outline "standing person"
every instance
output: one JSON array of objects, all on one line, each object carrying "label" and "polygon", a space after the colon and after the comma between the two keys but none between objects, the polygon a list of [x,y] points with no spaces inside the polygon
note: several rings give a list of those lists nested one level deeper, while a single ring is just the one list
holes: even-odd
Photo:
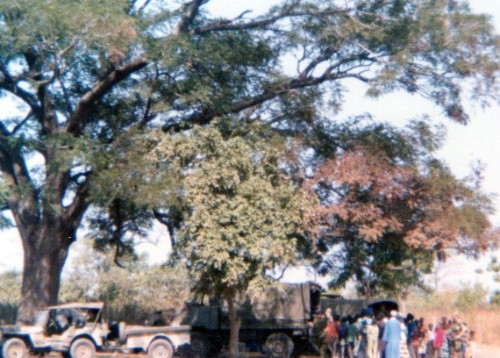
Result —
[{"label": "standing person", "polygon": [[433,346],[433,358],[443,358],[443,353],[442,351],[444,343],[445,337],[445,331],[444,331],[446,323],[441,322],[437,325],[434,337]]},{"label": "standing person", "polygon": [[354,358],[354,348],[356,337],[356,327],[354,318],[352,316],[348,316],[348,320],[347,341],[347,348],[348,358]]},{"label": "standing person", "polygon": [[410,313],[408,313],[405,320],[407,331],[407,346],[411,358],[417,358],[417,353],[415,349],[413,339],[417,328],[417,324],[418,322],[414,319],[414,315]]},{"label": "standing person", "polygon": [[326,358],[327,349],[325,339],[325,330],[327,323],[327,319],[324,313],[318,312],[314,314],[312,323],[310,321],[311,337],[311,342],[318,352],[321,358]]},{"label": "standing person", "polygon": [[469,333],[466,350],[465,353],[465,358],[475,358],[476,355],[475,354],[476,347],[475,346],[475,331],[471,330]]},{"label": "standing person", "polygon": [[441,350],[442,354],[442,358],[449,358],[450,356],[450,348],[449,350],[450,345],[450,341],[449,337],[450,333],[450,327],[451,321],[449,321],[445,323],[443,327],[444,331],[444,337],[445,337],[443,345]]},{"label": "standing person", "polygon": [[360,321],[359,320],[358,333],[358,337],[359,341],[358,350],[356,357],[359,358],[366,358],[368,357],[367,352],[367,328],[369,324],[370,324],[372,319],[368,316],[367,317],[366,312],[364,312],[362,317]]},{"label": "standing person", "polygon": [[[419,348],[421,339],[422,331],[422,326],[423,322],[421,319],[413,320],[414,326],[409,335],[409,340],[410,344],[408,346],[409,351],[412,358],[418,358],[419,356]],[[410,331],[410,329],[407,330]]]},{"label": "standing person", "polygon": [[400,350],[401,330],[401,326],[399,321],[397,318],[397,311],[390,311],[390,319],[386,323],[384,329],[383,340],[384,344],[385,358],[400,358]]},{"label": "standing person", "polygon": [[426,353],[426,357],[431,358],[435,357],[434,356],[434,351],[433,344],[435,337],[435,333],[434,324],[430,323],[429,323],[427,327],[427,336]]},{"label": "standing person", "polygon": [[460,357],[460,356],[463,351],[463,345],[466,339],[466,332],[467,334],[466,326],[459,320],[459,316],[456,312],[452,317],[452,322],[450,328],[450,334],[449,332],[450,337],[449,344],[450,358],[456,358]]},{"label": "standing person", "polygon": [[424,318],[421,318],[419,322],[419,336],[417,352],[418,350],[418,356],[421,358],[425,358],[427,352],[427,348],[429,337],[429,333],[428,329],[425,324]]},{"label": "standing person", "polygon": [[339,324],[338,329],[338,345],[339,351],[338,349],[339,357],[341,358],[345,358],[347,357],[346,350],[346,346],[347,329],[348,325],[346,317],[342,317]]},{"label": "standing person", "polygon": [[377,358],[378,356],[378,347],[379,329],[377,321],[373,318],[369,323],[367,327],[367,357],[370,358]]},{"label": "standing person", "polygon": [[383,316],[381,317],[379,317],[379,342],[378,346],[379,354],[379,358],[385,358],[384,346],[383,339],[385,325],[388,320],[388,318]]},{"label": "standing person", "polygon": [[325,330],[325,341],[331,353],[331,358],[337,358],[337,347],[339,334],[338,325],[338,316],[333,316],[331,308],[328,308],[325,313],[327,320],[327,324]]},{"label": "standing person", "polygon": [[401,328],[400,349],[400,358],[410,358],[410,354],[408,349],[407,340],[407,336],[408,332],[406,324],[404,319],[402,316],[398,316],[398,317],[400,321]]}]

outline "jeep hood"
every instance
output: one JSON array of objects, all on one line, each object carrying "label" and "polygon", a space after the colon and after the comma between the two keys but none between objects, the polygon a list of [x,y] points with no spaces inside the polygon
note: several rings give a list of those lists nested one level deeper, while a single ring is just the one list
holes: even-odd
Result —
[{"label": "jeep hood", "polygon": [[3,325],[5,326],[0,326],[0,331],[4,334],[21,334],[38,333],[43,332],[43,327],[37,326],[30,326],[8,325]]}]

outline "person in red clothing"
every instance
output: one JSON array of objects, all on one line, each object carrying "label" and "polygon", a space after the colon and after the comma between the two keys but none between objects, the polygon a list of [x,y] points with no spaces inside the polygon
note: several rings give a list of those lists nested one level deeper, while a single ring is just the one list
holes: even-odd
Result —
[{"label": "person in red clothing", "polygon": [[445,329],[444,325],[447,323],[441,322],[437,325],[434,338],[433,345],[434,358],[439,358],[443,357],[442,350],[444,344],[445,334]]},{"label": "person in red clothing", "polygon": [[339,342],[339,326],[338,322],[339,318],[338,316],[333,316],[331,308],[326,308],[325,315],[327,319],[327,324],[325,330],[325,341],[331,353],[331,358],[337,358],[337,346]]}]

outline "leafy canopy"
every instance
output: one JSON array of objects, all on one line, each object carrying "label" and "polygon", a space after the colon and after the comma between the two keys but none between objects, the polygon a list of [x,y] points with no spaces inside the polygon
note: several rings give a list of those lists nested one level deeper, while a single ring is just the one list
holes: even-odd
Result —
[{"label": "leafy canopy", "polygon": [[168,135],[161,133],[154,135],[146,142],[150,152],[145,157],[145,168],[151,167],[160,172],[153,177],[144,174],[148,182],[173,176],[179,179],[176,192],[184,210],[183,224],[177,234],[177,255],[188,267],[196,287],[204,293],[220,295],[225,298],[246,292],[248,286],[261,284],[275,272],[287,266],[296,264],[299,255],[298,244],[303,239],[301,235],[304,214],[308,207],[304,192],[284,173],[282,151],[285,145],[279,140],[268,138],[267,142],[255,135],[242,136],[225,136],[214,125],[205,128],[197,127],[187,135]]},{"label": "leafy canopy", "polygon": [[[362,81],[370,95],[377,96],[400,90],[424,96],[439,106],[447,116],[461,123],[468,122],[463,103],[470,98],[486,103],[498,99],[498,38],[487,16],[473,14],[465,1],[445,0],[347,1],[282,0],[262,15],[245,12],[233,18],[225,18],[209,11],[210,0],[197,0],[176,2],[123,0],[100,1],[54,0],[0,0],[0,96],[14,104],[18,111],[0,113],[0,224],[9,224],[8,210],[20,234],[30,271],[23,278],[22,316],[27,320],[37,305],[54,303],[57,299],[60,274],[70,248],[83,224],[90,223],[91,235],[101,247],[116,245],[118,256],[130,253],[136,238],[147,234],[155,218],[167,225],[174,241],[186,218],[176,188],[175,175],[166,180],[166,200],[156,207],[140,201],[159,192],[154,186],[149,193],[139,188],[141,172],[123,169],[133,163],[141,164],[140,158],[129,155],[134,146],[135,134],[161,128],[167,133],[189,133],[196,126],[207,126],[218,118],[232,118],[236,132],[245,133],[251,123],[267,124],[271,131],[306,144],[316,141],[319,127],[326,127],[337,120],[334,115],[325,121],[323,115],[342,108],[344,87],[349,80]],[[326,155],[331,147],[314,146],[318,155]],[[298,177],[302,168],[298,165],[285,168]],[[48,262],[49,270],[38,261]],[[30,284],[30,279],[44,284]]]},{"label": "leafy canopy", "polygon": [[415,285],[423,285],[423,274],[430,272],[435,259],[444,259],[449,252],[458,252],[473,256],[491,247],[498,239],[498,234],[492,230],[488,217],[492,210],[491,201],[480,189],[480,170],[469,178],[457,179],[443,163],[434,157],[434,151],[438,149],[443,134],[436,134],[426,121],[414,121],[402,130],[383,124],[365,124],[358,120],[338,127],[332,140],[332,150],[336,151],[317,163],[314,177],[309,180],[308,186],[320,199],[322,206],[310,216],[311,223],[316,228],[318,252],[323,252],[318,263],[319,271],[332,276],[331,286],[342,286],[352,279],[356,281],[358,290],[362,295],[373,296],[382,292],[397,294]]},{"label": "leafy canopy", "polygon": [[[372,95],[402,90],[423,95],[438,104],[449,117],[464,123],[468,118],[463,109],[464,81],[470,81],[473,98],[486,102],[497,97],[497,40],[488,16],[472,14],[466,2],[417,0],[393,1],[364,0],[340,4],[334,1],[285,0],[258,17],[247,11],[234,18],[223,18],[209,12],[210,1],[173,2],[112,0],[108,1],[21,1],[0,1],[0,93],[16,103],[21,110],[17,115],[4,114],[0,120],[2,183],[18,194],[7,198],[0,194],[1,207],[11,209],[28,206],[25,216],[14,213],[15,224],[20,228],[41,220],[42,213],[65,216],[63,220],[77,227],[88,207],[94,205],[97,227],[106,218],[121,218],[140,208],[117,214],[112,212],[117,205],[112,197],[100,198],[101,190],[92,196],[93,177],[126,154],[119,150],[118,137],[125,132],[150,126],[178,132],[209,123],[218,116],[233,115],[238,119],[272,123],[275,131],[301,136],[309,131],[320,117],[326,101],[338,108],[342,103],[343,82],[349,78],[364,82]],[[138,225],[120,225],[142,235],[153,215],[144,214],[127,221],[137,220]],[[100,229],[104,242],[115,242],[120,234]],[[172,229],[178,226],[175,214],[164,218]],[[41,156],[44,160],[27,163],[27,157]]]}]

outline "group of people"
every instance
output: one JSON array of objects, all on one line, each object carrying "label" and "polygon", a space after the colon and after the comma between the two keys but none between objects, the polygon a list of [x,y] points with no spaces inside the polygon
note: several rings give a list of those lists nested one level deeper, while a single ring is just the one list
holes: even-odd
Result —
[{"label": "group of people", "polygon": [[424,318],[416,319],[411,313],[404,316],[395,311],[375,317],[372,310],[368,309],[364,310],[362,314],[355,317],[341,317],[333,314],[329,307],[324,314],[317,316],[312,326],[315,344],[320,350],[322,357],[333,358],[474,358],[474,331],[468,329],[466,323],[462,322],[458,314],[454,314],[450,320],[443,316],[439,322],[426,324]]}]

